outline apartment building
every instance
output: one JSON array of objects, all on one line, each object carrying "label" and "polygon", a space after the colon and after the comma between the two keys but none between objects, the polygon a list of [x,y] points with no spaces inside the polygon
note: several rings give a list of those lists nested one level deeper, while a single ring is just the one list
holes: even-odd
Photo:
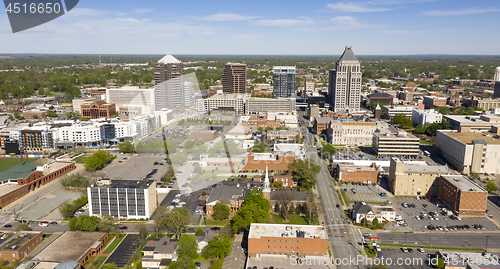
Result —
[{"label": "apartment building", "polygon": [[258,223],[251,223],[248,238],[248,257],[264,257],[267,255],[289,255],[291,254],[303,256],[319,256],[328,255],[328,237],[324,226],[303,225],[270,224]]},{"label": "apartment building", "polygon": [[295,66],[274,66],[273,69],[274,79],[273,90],[273,94],[274,98],[284,97],[285,98],[295,97],[295,76],[296,70]]},{"label": "apartment building", "polygon": [[434,166],[427,165],[420,162],[404,161],[399,158],[391,158],[390,162],[389,177],[389,187],[392,193],[397,196],[436,196],[438,192],[439,176],[445,175],[449,172],[447,167],[438,165]]},{"label": "apartment building", "polygon": [[445,203],[453,211],[460,216],[484,216],[486,208],[488,192],[468,178],[462,175],[442,175],[439,179],[439,199]]},{"label": "apartment building", "polygon": [[19,144],[23,149],[23,151],[42,151],[46,150],[53,149],[55,145],[55,141],[60,137],[57,131],[51,130],[50,126],[43,125],[38,126],[34,126],[25,128],[19,131]]},{"label": "apartment building", "polygon": [[222,78],[222,89],[224,94],[246,94],[246,64],[232,63],[227,63],[225,66]]},{"label": "apartment building", "polygon": [[87,188],[87,192],[89,199],[89,214],[92,216],[110,215],[114,217],[121,218],[132,219],[149,218],[152,214],[157,205],[156,194],[156,182],[153,180],[124,180],[102,179]]},{"label": "apartment building", "polygon": [[372,147],[375,154],[382,157],[385,156],[413,157],[418,157],[419,149],[419,138],[411,134],[401,130],[391,130],[395,128],[377,130],[373,135]]}]

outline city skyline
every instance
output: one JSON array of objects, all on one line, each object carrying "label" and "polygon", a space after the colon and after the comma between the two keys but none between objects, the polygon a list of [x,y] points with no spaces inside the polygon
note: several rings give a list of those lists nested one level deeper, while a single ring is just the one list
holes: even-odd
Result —
[{"label": "city skyline", "polygon": [[[0,53],[95,54],[171,54],[178,55],[189,54],[208,55],[213,54],[236,55],[338,55],[339,48],[352,45],[358,55],[423,55],[432,54],[459,55],[500,55],[497,44],[500,38],[493,35],[500,6],[497,1],[469,2],[465,1],[412,0],[408,1],[393,0],[357,1],[328,1],[288,2],[284,4],[278,1],[271,2],[255,1],[251,3],[223,1],[211,2],[198,1],[166,3],[158,1],[141,2],[95,1],[80,2],[78,6],[62,17],[37,27],[15,34],[11,31],[6,12],[0,12],[0,34],[5,41],[0,46]],[[482,37],[488,37],[487,42],[476,42]]]}]

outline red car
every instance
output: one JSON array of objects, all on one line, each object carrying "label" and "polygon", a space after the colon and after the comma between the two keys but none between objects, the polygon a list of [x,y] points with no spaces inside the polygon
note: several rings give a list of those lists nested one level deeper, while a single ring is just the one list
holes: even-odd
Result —
[{"label": "red car", "polygon": [[128,227],[126,226],[121,226],[120,228],[121,230],[128,229]]},{"label": "red car", "polygon": [[124,161],[119,161],[119,163],[122,163]]},{"label": "red car", "polygon": [[197,205],[203,207],[205,205],[203,204],[202,205],[201,203]]}]

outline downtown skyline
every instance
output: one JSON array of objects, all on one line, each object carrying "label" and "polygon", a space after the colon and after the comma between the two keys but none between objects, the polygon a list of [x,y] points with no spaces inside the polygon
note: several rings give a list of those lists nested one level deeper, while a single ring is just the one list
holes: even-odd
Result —
[{"label": "downtown skyline", "polygon": [[294,55],[339,55],[345,46],[352,46],[357,55],[425,55],[429,54],[464,55],[500,55],[499,43],[500,38],[494,35],[500,6],[498,1],[471,2],[467,1],[401,0],[350,1],[255,1],[250,3],[231,1],[206,2],[200,1],[183,2],[165,1],[128,2],[108,1],[80,1],[76,8],[59,18],[37,27],[13,35],[5,11],[0,12],[0,37],[5,42],[0,42],[0,53],[109,54],[180,54]]}]

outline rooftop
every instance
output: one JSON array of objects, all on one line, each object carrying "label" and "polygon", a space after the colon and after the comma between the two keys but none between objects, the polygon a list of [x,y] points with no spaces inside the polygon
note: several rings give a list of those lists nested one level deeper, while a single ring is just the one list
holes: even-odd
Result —
[{"label": "rooftop", "polygon": [[172,240],[167,236],[165,236],[159,239],[153,239],[149,240],[145,246],[144,245],[143,251],[150,252],[154,252],[160,254],[174,254],[177,243],[177,240]]},{"label": "rooftop", "polygon": [[340,61],[357,61],[357,59],[354,54],[352,50],[352,47],[348,47],[346,46],[344,51],[339,60]]},{"label": "rooftop", "polygon": [[[104,237],[106,233],[100,232],[67,231],[59,237],[38,254],[35,258],[43,260],[59,261],[63,261],[72,260],[77,261],[90,249],[98,246],[100,240]],[[76,245],[75,242],[79,242]]]},{"label": "rooftop", "polygon": [[211,192],[207,201],[207,205],[209,203],[216,202],[219,200],[226,200],[229,205],[229,200],[233,200],[233,196],[243,196],[244,192],[243,189],[230,187],[231,186],[221,185],[223,186],[218,186],[214,188]]},{"label": "rooftop", "polygon": [[332,117],[315,117],[316,122],[323,123],[327,123],[334,120]]},{"label": "rooftop", "polygon": [[98,181],[97,181],[95,185],[92,186],[95,188],[116,188],[137,189],[145,189],[149,188],[150,185],[155,185],[155,181],[153,180],[133,180],[111,179],[102,179]]},{"label": "rooftop", "polygon": [[455,186],[462,191],[470,191],[483,192],[487,192],[484,189],[472,181],[468,178],[462,175],[442,175],[441,177],[443,178]]},{"label": "rooftop", "polygon": [[163,58],[158,61],[158,63],[168,64],[173,63],[178,63],[182,62],[180,61],[173,56],[169,54],[169,55],[164,56]]},{"label": "rooftop", "polygon": [[5,251],[17,251],[31,240],[36,237],[42,234],[42,232],[38,231],[25,231],[23,232],[19,232],[12,236],[7,240],[1,244],[0,245],[0,251],[4,252]]},{"label": "rooftop", "polygon": [[248,239],[259,239],[262,237],[276,237],[299,238],[314,238],[318,237],[321,239],[328,239],[324,226],[308,225],[296,225],[276,224],[251,223]]},{"label": "rooftop", "polygon": [[473,144],[473,140],[476,143],[483,143],[478,141],[478,140],[482,140],[483,141],[487,144],[498,145],[500,145],[500,139],[494,137],[495,134],[487,132],[484,133],[480,132],[451,132],[447,131],[447,132],[440,131],[440,132],[453,138],[465,144]]},{"label": "rooftop", "polygon": [[373,93],[367,96],[367,97],[372,98],[393,98],[393,96],[389,94],[381,92],[375,92],[377,93]]},{"label": "rooftop", "polygon": [[233,100],[247,96],[247,94],[216,94],[212,96],[208,99],[215,100]]},{"label": "rooftop", "polygon": [[312,196],[312,194],[304,192],[298,191],[292,191],[280,189],[275,189],[271,191],[270,196],[270,200],[277,201],[282,199],[286,197],[288,201],[288,198],[291,198],[291,201],[303,202],[307,202],[307,197]]},{"label": "rooftop", "polygon": [[38,163],[26,162],[24,165],[20,163],[9,169],[0,173],[0,181],[4,181],[10,179],[26,178],[28,176],[35,171],[36,167],[41,166],[44,164]]}]

